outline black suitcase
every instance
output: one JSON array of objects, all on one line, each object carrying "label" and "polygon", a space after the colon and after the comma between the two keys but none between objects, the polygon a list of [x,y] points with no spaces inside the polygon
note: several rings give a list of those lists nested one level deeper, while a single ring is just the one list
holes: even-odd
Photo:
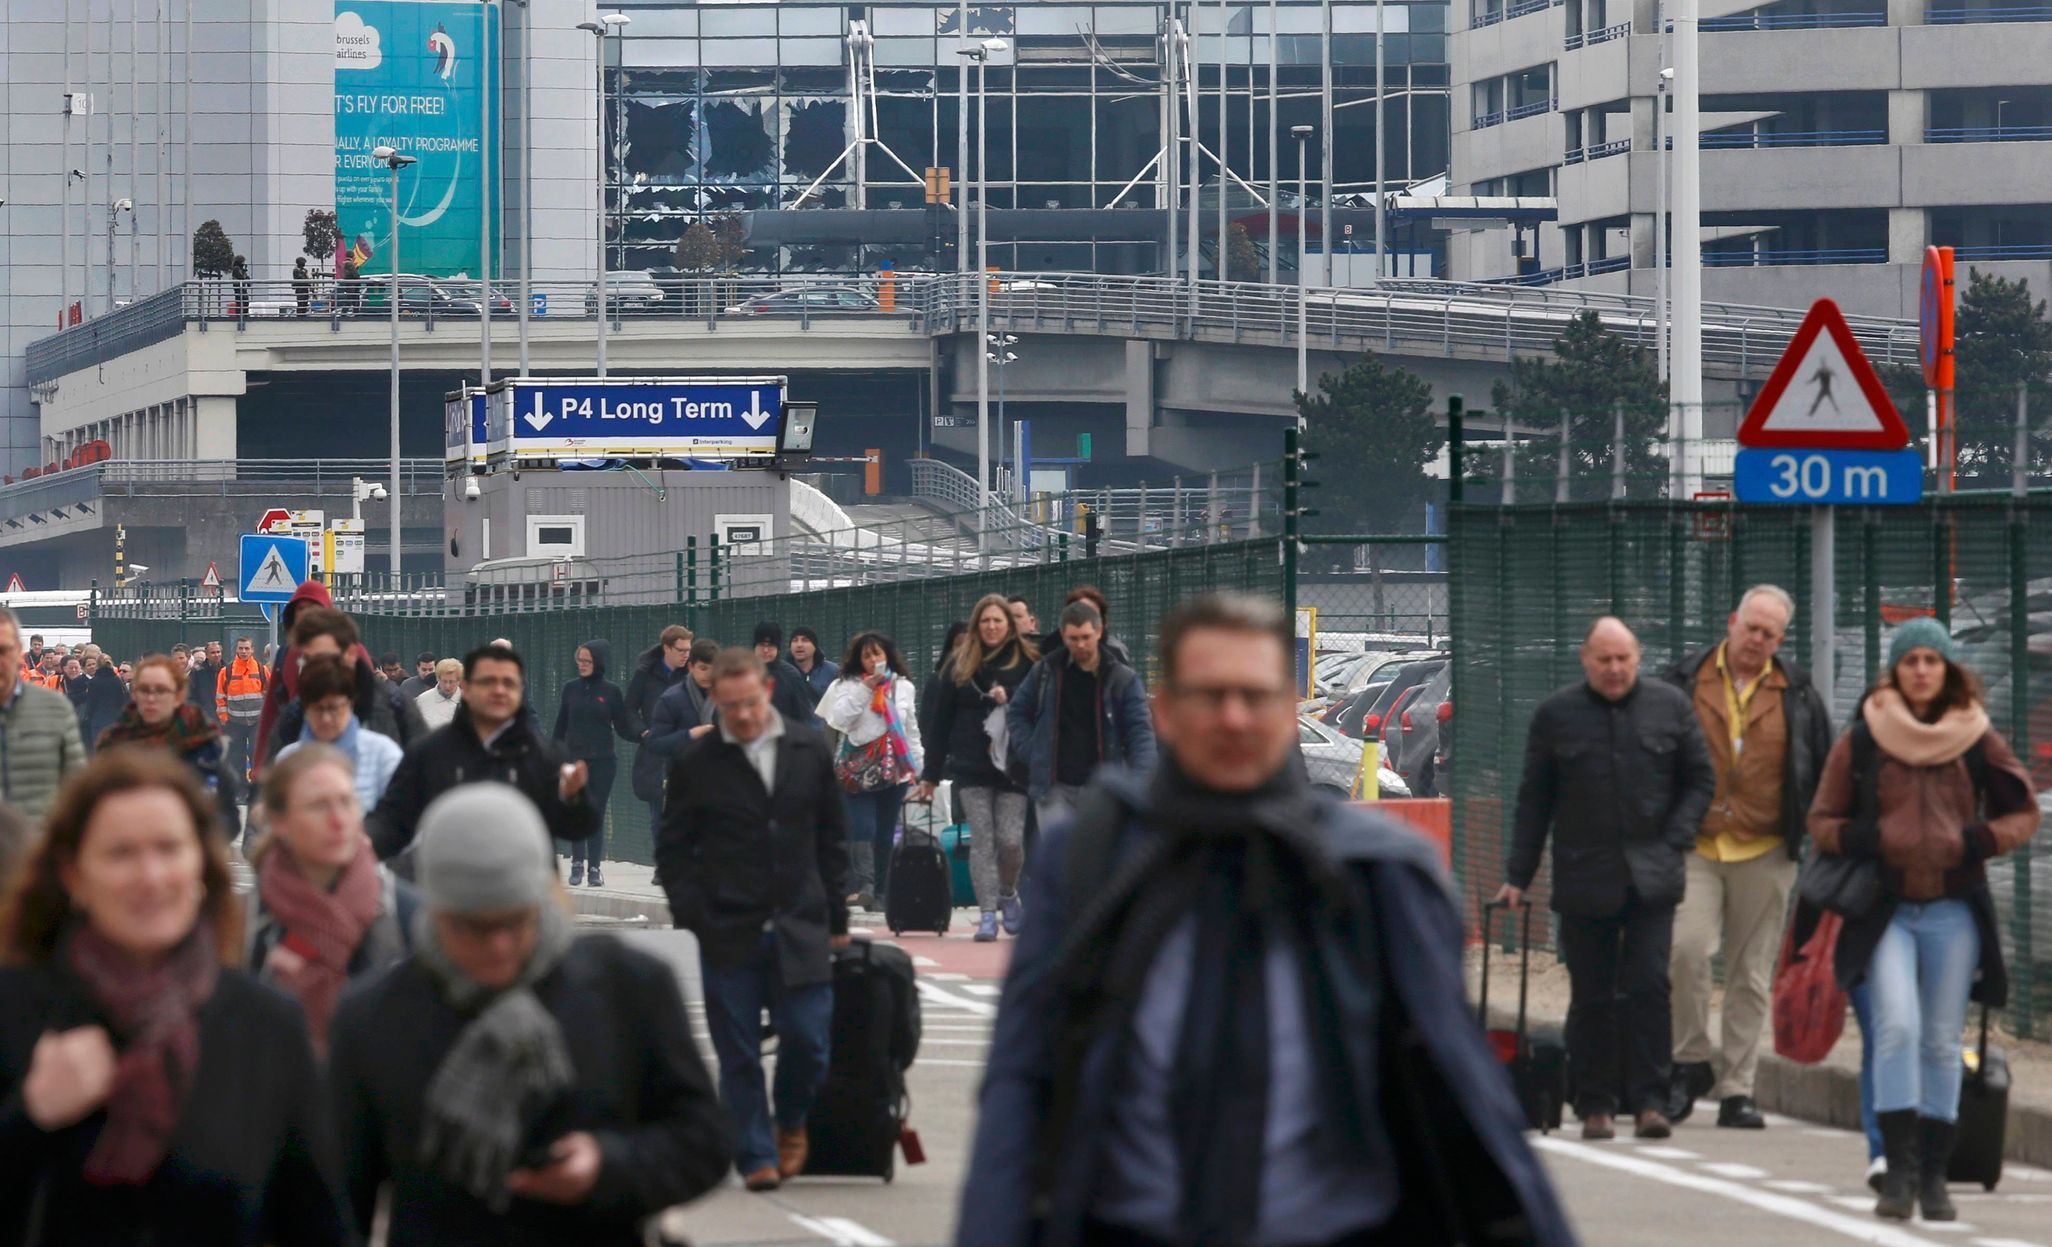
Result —
[{"label": "black suitcase", "polygon": [[1991,1049],[1988,1042],[1989,1008],[1983,1004],[1976,1061],[1969,1065],[1961,1088],[1956,1140],[1948,1171],[1949,1182],[1977,1183],[1990,1192],[1999,1182],[2002,1171],[2011,1076],[2006,1056],[2000,1049]]},{"label": "black suitcase", "polygon": [[810,1148],[805,1175],[874,1176],[890,1182],[908,1110],[904,1073],[916,1056],[921,1030],[920,1007],[911,958],[901,949],[858,938],[848,947],[834,951],[834,1000],[829,1071],[807,1122]]},{"label": "black suitcase", "polygon": [[1510,908],[1507,902],[1490,901],[1483,906],[1483,952],[1477,1017],[1499,1059],[1503,1060],[1529,1127],[1545,1133],[1560,1127],[1568,1084],[1567,1050],[1559,1030],[1551,1027],[1529,1028],[1527,1021],[1531,935],[1531,902],[1521,902],[1523,913],[1520,935],[1520,988],[1515,1031],[1489,1029],[1487,1014],[1489,974],[1488,945],[1492,926],[1491,911]]},{"label": "black suitcase", "polygon": [[885,926],[894,935],[909,931],[944,933],[950,928],[953,910],[951,866],[937,838],[907,825],[892,853],[885,899]]}]

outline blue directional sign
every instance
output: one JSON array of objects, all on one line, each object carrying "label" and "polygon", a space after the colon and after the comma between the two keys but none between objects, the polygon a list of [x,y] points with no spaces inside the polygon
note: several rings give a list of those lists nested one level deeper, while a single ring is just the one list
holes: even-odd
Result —
[{"label": "blue directional sign", "polygon": [[488,440],[489,396],[485,389],[466,387],[445,396],[445,463],[469,462],[482,468],[486,461],[486,448]]},{"label": "blue directional sign", "polygon": [[774,456],[782,423],[785,389],[783,377],[737,377],[554,381],[509,380],[494,388],[488,435],[489,453],[520,458],[680,456],[713,457]]},{"label": "blue directional sign", "polygon": [[245,534],[240,537],[239,597],[246,602],[287,603],[308,575],[309,555],[307,539],[301,537],[267,533],[263,534]]},{"label": "blue directional sign", "polygon": [[1743,448],[1737,454],[1734,471],[1734,487],[1738,501],[1752,503],[1876,505],[1902,505],[1920,502],[1923,483],[1923,461],[1915,449],[1884,451]]}]

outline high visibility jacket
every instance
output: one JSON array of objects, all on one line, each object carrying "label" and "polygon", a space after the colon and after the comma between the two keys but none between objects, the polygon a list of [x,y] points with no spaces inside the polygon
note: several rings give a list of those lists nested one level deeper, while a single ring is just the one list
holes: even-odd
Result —
[{"label": "high visibility jacket", "polygon": [[270,676],[268,669],[254,659],[235,658],[217,677],[217,711],[222,722],[254,727],[258,722]]},{"label": "high visibility jacket", "polygon": [[65,691],[62,672],[44,673],[38,667],[24,671],[23,678],[27,683],[61,693]]}]

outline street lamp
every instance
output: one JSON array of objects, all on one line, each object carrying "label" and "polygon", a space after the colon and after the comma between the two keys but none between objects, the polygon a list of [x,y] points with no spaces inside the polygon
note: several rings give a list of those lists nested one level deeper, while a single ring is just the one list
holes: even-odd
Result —
[{"label": "street lamp", "polygon": [[124,211],[133,214],[134,204],[131,198],[123,197],[115,200],[110,206],[107,225],[107,264],[106,311],[110,314],[114,309],[115,287],[115,241],[119,216]]},{"label": "street lamp", "polygon": [[[975,190],[977,201],[977,257],[976,272],[979,340],[988,340],[990,327],[987,233],[987,63],[992,55],[1006,51],[1009,45],[1002,39],[991,38],[957,51],[976,65],[978,130]],[[979,549],[983,544],[983,512],[989,503],[990,459],[988,438],[989,360],[987,351],[978,350],[978,413],[977,417],[978,471]]]},{"label": "street lamp", "polygon": [[[1299,219],[1297,361],[1297,389],[1299,393],[1308,393],[1307,324],[1307,305],[1306,290],[1308,255],[1307,242],[1308,185],[1307,174],[1307,142],[1315,127],[1297,124],[1290,129],[1296,141],[1299,158]],[[1301,427],[1302,417],[1300,410],[1298,419]]]},{"label": "street lamp", "polygon": [[[1009,349],[1020,341],[1016,336],[1006,333],[990,333],[985,336],[987,346],[986,361],[998,369],[998,427],[1002,438],[1011,427],[1006,418],[1005,381],[1008,365],[1020,357]],[[1020,498],[1020,479],[1021,461],[1016,431],[1012,431],[1012,460],[1014,472],[1013,495],[1015,499]]]},{"label": "street lamp", "polygon": [[388,298],[390,321],[390,377],[389,410],[390,490],[393,501],[390,520],[390,567],[396,585],[401,568],[401,508],[397,500],[401,497],[400,374],[399,320],[400,312],[400,223],[399,174],[401,169],[417,163],[417,158],[400,153],[390,146],[379,146],[372,151],[373,158],[386,165],[391,172],[391,213],[392,227],[391,268]]},{"label": "street lamp", "polygon": [[579,23],[578,28],[595,36],[597,76],[595,82],[597,141],[596,177],[597,183],[597,254],[596,309],[598,321],[596,343],[596,374],[601,380],[607,376],[607,332],[608,308],[606,242],[607,196],[607,133],[604,44],[608,34],[618,32],[622,35],[631,18],[623,13],[610,13],[596,21]]}]

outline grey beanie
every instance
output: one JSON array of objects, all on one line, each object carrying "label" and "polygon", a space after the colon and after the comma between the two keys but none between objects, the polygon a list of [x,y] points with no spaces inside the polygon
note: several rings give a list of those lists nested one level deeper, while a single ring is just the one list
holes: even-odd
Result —
[{"label": "grey beanie", "polygon": [[1893,670],[1912,649],[1919,648],[1931,648],[1950,663],[1957,661],[1956,643],[1946,627],[1932,617],[1920,617],[1905,622],[1894,629],[1890,636],[1888,652],[1888,669]]},{"label": "grey beanie", "polygon": [[419,825],[419,882],[426,904],[433,910],[457,913],[485,913],[510,910],[541,903],[548,897],[555,872],[551,844],[544,822],[533,804],[515,788],[499,783],[475,783],[448,791],[428,805]]}]

